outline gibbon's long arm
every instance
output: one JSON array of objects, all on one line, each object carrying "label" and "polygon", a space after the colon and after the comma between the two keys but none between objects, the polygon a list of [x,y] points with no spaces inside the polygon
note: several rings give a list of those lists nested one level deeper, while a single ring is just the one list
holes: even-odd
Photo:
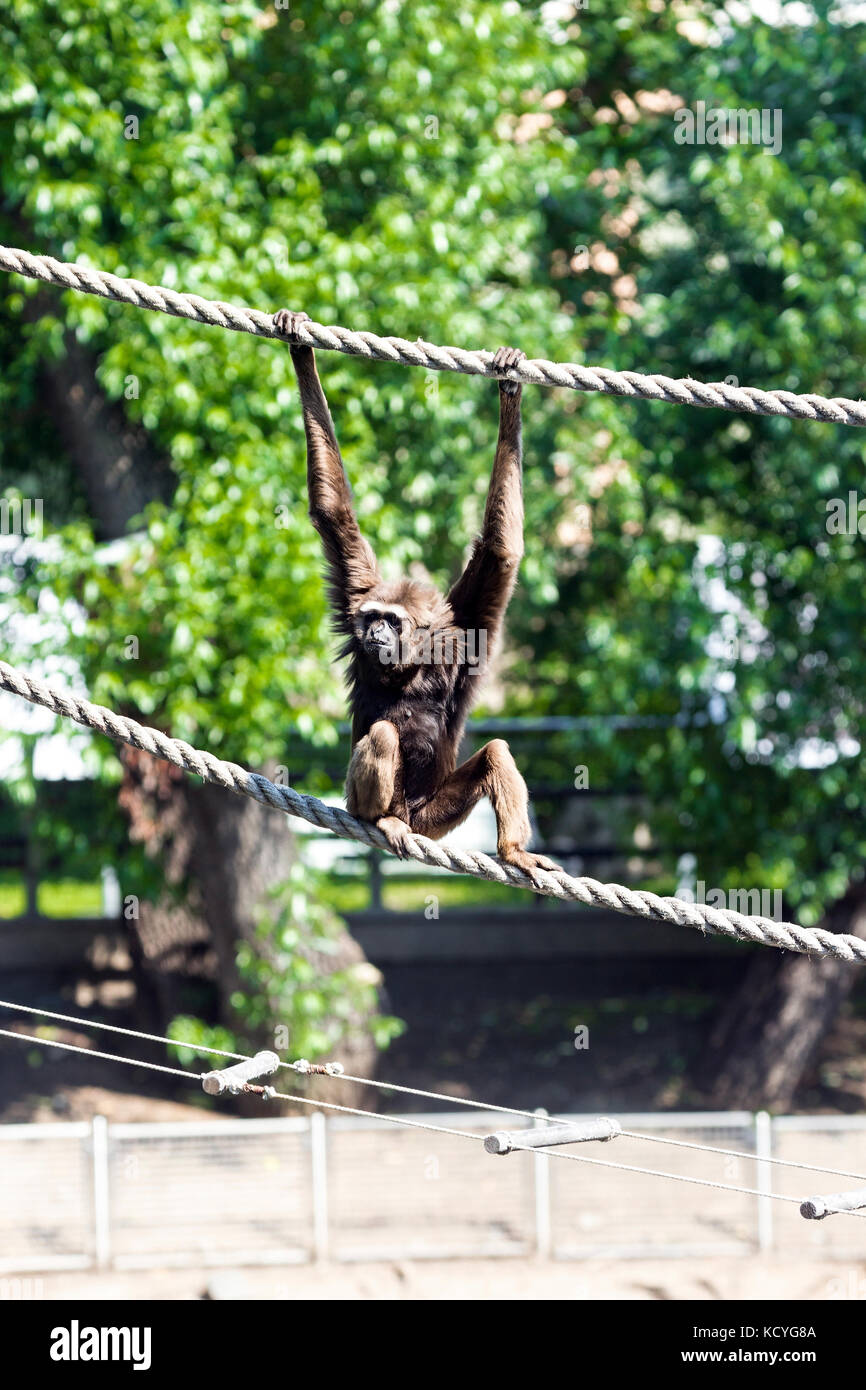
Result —
[{"label": "gibbon's long arm", "polygon": [[[515,381],[499,380],[500,415],[498,439],[481,532],[475,541],[469,561],[448,595],[458,625],[468,628],[485,629],[491,650],[499,632],[506,608],[515,584],[523,547],[522,451],[521,442],[521,385]],[[500,349],[495,359],[498,368],[515,365],[525,357],[518,349]]]},{"label": "gibbon's long arm", "polygon": [[[340,631],[351,633],[350,612],[367,592],[382,581],[373,550],[361,533],[355,514],[352,495],[325,395],[318,376],[313,349],[290,344],[290,350],[297,377],[306,436],[309,509],[311,520],[321,537],[326,560],[329,596]],[[308,315],[282,310],[275,317],[275,325],[283,332],[292,333],[294,324]]]}]

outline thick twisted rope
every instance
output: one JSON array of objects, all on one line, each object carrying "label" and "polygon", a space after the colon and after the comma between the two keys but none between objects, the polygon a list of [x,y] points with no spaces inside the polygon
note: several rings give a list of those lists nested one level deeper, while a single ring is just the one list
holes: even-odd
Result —
[{"label": "thick twisted rope", "polygon": [[[740,941],[770,945],[810,955],[829,956],[849,962],[866,962],[866,942],[856,937],[740,913],[627,888],[565,873],[538,871],[539,882],[534,884],[524,872],[484,853],[458,850],[418,835],[408,837],[408,856],[420,863],[534,891],[566,901],[577,901],[624,914],[695,928]],[[384,850],[390,850],[384,835],[375,825],[245,769],[86,700],[56,690],[0,660],[0,687],[121,743],[144,750],[210,782],[350,839]]]},{"label": "thick twisted rope", "polygon": [[[369,332],[355,332],[339,326],[325,326],[309,320],[299,326],[292,342],[362,357],[430,369],[491,377],[503,376],[529,384],[564,387],[575,390],[762,415],[866,426],[866,401],[748,388],[725,383],[704,383],[688,378],[676,379],[658,374],[647,374],[530,358],[504,373],[494,370],[491,351],[436,346],[419,339],[413,342],[397,337],[382,337]],[[272,314],[178,292],[50,257],[0,246],[0,268],[23,276],[143,308],[262,337],[290,340],[274,329]]]}]

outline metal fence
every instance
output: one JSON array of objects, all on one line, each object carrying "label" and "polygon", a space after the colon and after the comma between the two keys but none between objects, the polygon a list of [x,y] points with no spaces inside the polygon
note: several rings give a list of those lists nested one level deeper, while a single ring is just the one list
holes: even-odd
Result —
[{"label": "metal fence", "polygon": [[[750,1254],[757,1250],[850,1259],[866,1258],[866,1224],[850,1217],[805,1223],[793,1204],[521,1153],[495,1158],[462,1139],[369,1119],[311,1117],[166,1123],[63,1123],[0,1126],[0,1274],[95,1268],[124,1269],[346,1261],[539,1255],[559,1259]],[[802,1197],[854,1185],[829,1176],[779,1168],[750,1158],[772,1156],[863,1172],[866,1149],[866,1119],[843,1117],[770,1117],[732,1112],[697,1114],[638,1114],[619,1117],[625,1128],[734,1149],[743,1157],[729,1158],[624,1138],[585,1150],[600,1158]],[[488,1113],[411,1116],[484,1135],[496,1126]]]}]

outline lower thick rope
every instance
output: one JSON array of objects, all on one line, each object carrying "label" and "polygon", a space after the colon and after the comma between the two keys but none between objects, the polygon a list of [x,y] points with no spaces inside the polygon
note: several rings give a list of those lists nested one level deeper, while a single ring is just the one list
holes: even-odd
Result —
[{"label": "lower thick rope", "polygon": [[[736,940],[768,945],[817,956],[830,956],[849,962],[866,962],[866,941],[855,937],[694,903],[558,872],[539,872],[539,884],[534,884],[522,871],[484,853],[458,850],[418,835],[408,836],[407,855],[420,863],[526,889],[567,901],[576,901],[625,914],[698,929]],[[252,772],[86,700],[61,692],[0,660],[0,687],[121,743],[143,750],[207,781],[350,839],[387,851],[389,846],[382,832],[375,825]]]},{"label": "lower thick rope", "polygon": [[[504,373],[495,372],[490,351],[437,346],[418,339],[413,341],[309,321],[301,323],[293,339],[303,345],[427,369],[493,377],[500,375],[531,384],[760,415],[819,421],[866,427],[866,401],[743,387],[726,382],[705,383],[694,380],[529,358]],[[0,245],[0,268],[43,282],[226,329],[289,341],[274,328],[272,313],[211,300],[119,276],[81,264],[60,262],[52,257]]]}]

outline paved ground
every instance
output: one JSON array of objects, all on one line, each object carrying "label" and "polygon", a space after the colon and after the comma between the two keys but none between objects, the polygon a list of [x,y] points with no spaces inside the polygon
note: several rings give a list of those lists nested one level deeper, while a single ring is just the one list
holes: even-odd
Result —
[{"label": "paved ground", "polygon": [[866,1298],[866,1265],[846,1266],[837,1262],[795,1262],[782,1259],[716,1258],[671,1260],[542,1262],[523,1259],[410,1262],[311,1267],[209,1271],[198,1269],[121,1274],[54,1274],[14,1280],[0,1278],[0,1299],[25,1296],[52,1299],[186,1300],[190,1299],[387,1301],[586,1300],[815,1300]]}]

